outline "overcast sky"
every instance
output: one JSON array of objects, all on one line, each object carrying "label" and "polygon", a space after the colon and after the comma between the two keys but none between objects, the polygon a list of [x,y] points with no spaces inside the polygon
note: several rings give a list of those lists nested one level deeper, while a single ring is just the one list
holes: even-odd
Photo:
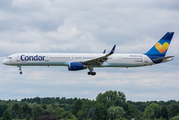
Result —
[{"label": "overcast sky", "polygon": [[95,99],[100,92],[104,93],[105,91],[114,90],[123,92],[126,96],[127,100],[138,101],[165,100],[179,100],[179,48],[179,0],[173,0],[107,0],[24,0],[0,0],[0,61],[1,61],[11,54],[22,52],[35,52],[78,53],[102,53],[106,49],[108,53],[114,45],[117,45],[115,53],[145,53],[167,32],[175,32],[173,39],[168,50],[167,55],[171,55],[175,56],[173,61],[153,66],[134,68],[94,68],[98,75],[94,76],[88,76],[87,74],[88,70],[74,72],[68,71],[67,67],[30,67],[22,67],[23,73],[21,76],[17,66],[7,66],[0,64],[0,100],[31,98],[36,96],[43,97],[62,97],[71,98],[71,97]]}]

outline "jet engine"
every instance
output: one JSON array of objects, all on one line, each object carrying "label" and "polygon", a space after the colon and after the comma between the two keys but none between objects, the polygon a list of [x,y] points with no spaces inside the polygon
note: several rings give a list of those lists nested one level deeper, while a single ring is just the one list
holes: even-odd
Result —
[{"label": "jet engine", "polygon": [[70,62],[68,68],[68,70],[73,71],[82,70],[87,68],[87,66],[82,63],[78,62]]}]

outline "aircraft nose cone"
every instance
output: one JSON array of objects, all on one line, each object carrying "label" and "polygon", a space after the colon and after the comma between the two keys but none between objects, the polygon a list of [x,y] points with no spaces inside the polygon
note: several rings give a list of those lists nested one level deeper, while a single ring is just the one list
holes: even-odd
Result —
[{"label": "aircraft nose cone", "polygon": [[3,60],[2,62],[5,66],[7,64],[6,60]]}]

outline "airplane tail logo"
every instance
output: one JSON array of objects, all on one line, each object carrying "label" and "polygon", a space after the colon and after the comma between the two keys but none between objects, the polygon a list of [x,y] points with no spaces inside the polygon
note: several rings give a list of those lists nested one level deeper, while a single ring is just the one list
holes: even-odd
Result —
[{"label": "airplane tail logo", "polygon": [[168,49],[169,45],[166,41],[162,46],[158,41],[155,45],[155,48],[161,53],[163,53]]},{"label": "airplane tail logo", "polygon": [[145,52],[146,55],[155,56],[163,56],[161,57],[165,56],[165,55],[167,51],[173,36],[174,32],[168,32],[153,46],[146,54]]}]

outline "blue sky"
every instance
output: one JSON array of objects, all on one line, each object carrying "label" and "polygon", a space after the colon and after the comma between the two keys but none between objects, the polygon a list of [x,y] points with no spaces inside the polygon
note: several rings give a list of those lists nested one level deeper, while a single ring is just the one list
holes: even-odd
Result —
[{"label": "blue sky", "polygon": [[109,52],[115,43],[117,45],[115,53],[145,53],[167,32],[175,32],[173,39],[168,50],[167,55],[175,55],[174,60],[170,62],[153,66],[137,68],[95,68],[97,75],[92,77],[87,75],[88,70],[74,72],[68,71],[67,67],[22,67],[23,75],[19,75],[19,71],[17,67],[13,66],[6,66],[0,63],[0,98],[1,100],[29,98],[38,96],[41,97],[64,97],[71,98],[72,97],[95,99],[98,93],[110,90],[117,90],[125,93],[127,100],[137,101],[166,100],[179,100],[178,92],[179,90],[179,52],[178,48],[179,44],[178,40],[179,38],[179,23],[178,25],[179,17],[179,0],[158,0],[147,0],[143,1],[139,0],[130,0],[126,1],[120,0],[105,0],[101,1],[89,0],[84,1],[82,0],[66,0],[38,0],[2,0],[0,3],[0,59],[1,61],[9,55],[12,54],[22,52],[26,53],[31,52],[38,52],[75,53],[102,53],[105,48]]}]

